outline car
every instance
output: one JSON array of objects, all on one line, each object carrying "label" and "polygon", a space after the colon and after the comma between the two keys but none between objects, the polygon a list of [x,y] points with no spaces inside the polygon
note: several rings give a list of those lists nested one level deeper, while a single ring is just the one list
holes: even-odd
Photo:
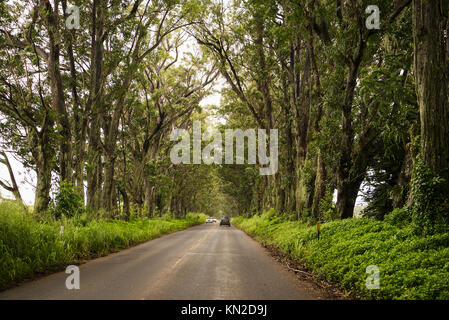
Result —
[{"label": "car", "polygon": [[207,218],[206,221],[206,223],[215,223],[216,222],[214,218]]},{"label": "car", "polygon": [[230,218],[226,216],[223,216],[220,221],[220,226],[225,225],[227,225],[228,227],[232,226],[230,224]]}]

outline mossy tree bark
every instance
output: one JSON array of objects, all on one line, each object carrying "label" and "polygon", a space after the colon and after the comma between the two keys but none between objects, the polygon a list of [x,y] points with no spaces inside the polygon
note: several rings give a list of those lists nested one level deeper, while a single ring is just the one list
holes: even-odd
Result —
[{"label": "mossy tree bark", "polygon": [[421,130],[421,142],[423,162],[437,174],[449,181],[449,102],[448,98],[449,90],[449,42],[446,37],[449,27],[447,15],[449,10],[447,2],[420,0],[413,0],[413,26],[416,88],[420,110]]}]

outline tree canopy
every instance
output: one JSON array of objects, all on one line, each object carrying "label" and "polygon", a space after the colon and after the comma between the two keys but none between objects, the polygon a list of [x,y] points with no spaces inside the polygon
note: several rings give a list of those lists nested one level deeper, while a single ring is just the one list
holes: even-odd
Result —
[{"label": "tree canopy", "polygon": [[[366,203],[365,216],[381,219],[394,209],[407,208],[418,224],[428,231],[449,220],[449,80],[448,1],[394,0],[365,1],[283,0],[137,0],[133,1],[37,0],[0,3],[0,121],[2,149],[15,154],[25,166],[37,172],[34,212],[45,212],[51,202],[50,189],[53,183],[74,185],[88,207],[95,211],[102,210],[116,216],[138,211],[151,217],[168,211],[180,217],[191,211],[202,211],[213,215],[227,211],[233,214],[260,212],[272,208],[294,219],[321,220],[353,217],[356,200],[361,195]],[[170,150],[174,143],[169,137],[174,127],[191,131],[194,120],[219,129],[279,129],[279,171],[273,176],[260,176],[257,164],[174,165],[170,160]],[[223,82],[220,106],[205,106],[203,100],[212,93],[219,80]],[[18,189],[12,171],[9,177],[0,184],[11,192]],[[8,164],[6,154],[2,153],[2,163]]]}]

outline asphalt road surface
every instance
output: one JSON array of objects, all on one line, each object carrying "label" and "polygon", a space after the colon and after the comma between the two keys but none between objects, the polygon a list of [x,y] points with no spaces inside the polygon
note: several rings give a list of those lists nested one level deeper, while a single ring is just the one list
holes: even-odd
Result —
[{"label": "asphalt road surface", "polygon": [[273,259],[263,247],[240,230],[216,224],[204,224],[171,234],[162,237],[111,255],[90,261],[80,266],[80,289],[68,290],[65,285],[66,279],[69,275],[64,272],[57,273],[24,283],[0,293],[0,299],[117,299],[156,300],[160,299],[199,300],[231,300],[235,299],[250,300],[266,299],[270,300],[325,299],[325,295],[305,281],[299,280],[295,275]]}]

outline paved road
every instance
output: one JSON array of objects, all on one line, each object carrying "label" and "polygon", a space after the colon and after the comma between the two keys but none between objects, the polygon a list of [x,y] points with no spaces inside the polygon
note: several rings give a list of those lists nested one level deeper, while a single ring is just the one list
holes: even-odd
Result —
[{"label": "paved road", "polygon": [[233,227],[220,227],[216,224],[205,224],[159,238],[132,248],[101,258],[90,261],[80,266],[80,290],[66,290],[65,283],[68,274],[61,272],[29,282],[0,293],[0,299],[173,299],[204,299],[209,300],[256,299],[319,299],[323,297],[304,282],[298,280],[293,273],[287,271],[269,255],[265,249],[241,231]]}]

